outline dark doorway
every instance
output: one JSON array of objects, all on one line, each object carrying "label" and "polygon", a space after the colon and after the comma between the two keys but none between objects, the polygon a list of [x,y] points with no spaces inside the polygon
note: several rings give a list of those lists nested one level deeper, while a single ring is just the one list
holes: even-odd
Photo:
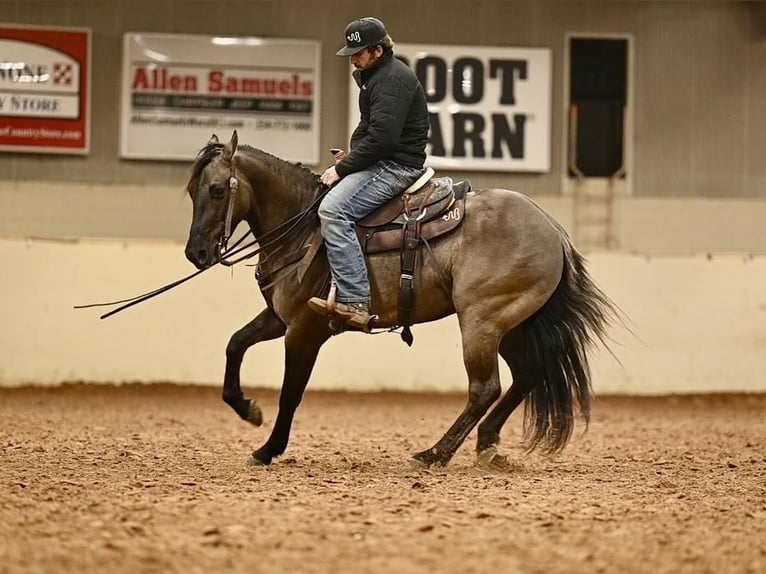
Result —
[{"label": "dark doorway", "polygon": [[570,38],[570,89],[570,145],[575,147],[574,161],[569,170],[570,176],[601,177],[624,176],[624,123],[627,94],[628,39],[580,38]]}]

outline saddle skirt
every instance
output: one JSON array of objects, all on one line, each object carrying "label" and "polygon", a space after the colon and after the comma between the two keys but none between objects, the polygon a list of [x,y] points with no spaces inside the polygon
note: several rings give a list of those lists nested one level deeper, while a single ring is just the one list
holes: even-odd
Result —
[{"label": "saddle skirt", "polygon": [[461,181],[456,183],[449,177],[429,179],[422,187],[404,193],[393,198],[372,212],[357,223],[356,228],[358,238],[365,253],[375,253],[402,248],[405,226],[409,220],[418,219],[420,226],[420,238],[429,240],[452,231],[462,222],[464,215],[465,194],[472,188],[469,181]]}]

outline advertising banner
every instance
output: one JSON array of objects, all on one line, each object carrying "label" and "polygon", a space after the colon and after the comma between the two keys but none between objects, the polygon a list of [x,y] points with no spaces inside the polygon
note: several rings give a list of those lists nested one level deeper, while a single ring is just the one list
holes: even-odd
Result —
[{"label": "advertising banner", "polygon": [[29,152],[86,154],[89,150],[90,80],[90,31],[86,29],[33,27],[0,24],[0,150]]},{"label": "advertising banner", "polygon": [[[524,48],[405,44],[395,43],[395,55],[408,64],[415,72],[424,88],[430,114],[430,133],[427,166],[446,169],[509,172],[548,172],[550,167],[551,109],[551,50],[546,48]],[[350,134],[358,122],[358,86],[351,80],[350,97]]]},{"label": "advertising banner", "polygon": [[190,161],[214,133],[223,141],[228,141],[233,130],[237,130],[240,142],[252,145],[288,160],[310,164],[318,163],[319,113],[320,43],[313,41],[165,34],[127,33],[124,38],[121,132],[121,156],[129,158]]}]

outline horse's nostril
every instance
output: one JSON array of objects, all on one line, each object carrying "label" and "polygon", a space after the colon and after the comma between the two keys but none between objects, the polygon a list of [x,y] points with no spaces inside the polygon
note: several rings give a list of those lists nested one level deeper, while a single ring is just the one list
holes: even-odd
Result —
[{"label": "horse's nostril", "polygon": [[203,241],[198,240],[190,241],[187,244],[185,251],[186,258],[198,268],[209,264],[210,251],[209,246],[205,245]]}]

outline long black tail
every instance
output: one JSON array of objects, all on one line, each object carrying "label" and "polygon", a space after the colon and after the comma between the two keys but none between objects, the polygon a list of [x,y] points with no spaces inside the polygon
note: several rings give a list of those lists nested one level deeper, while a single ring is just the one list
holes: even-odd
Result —
[{"label": "long black tail", "polygon": [[587,272],[583,256],[578,253],[562,228],[564,256],[563,274],[555,291],[543,307],[524,322],[525,341],[521,369],[534,385],[526,400],[525,411],[524,436],[527,447],[531,450],[538,447],[549,453],[561,450],[572,436],[576,408],[587,424],[590,419],[590,409],[592,393],[591,376],[588,361],[588,351],[599,341],[605,345],[606,328],[619,316],[613,303],[594,283]]}]

